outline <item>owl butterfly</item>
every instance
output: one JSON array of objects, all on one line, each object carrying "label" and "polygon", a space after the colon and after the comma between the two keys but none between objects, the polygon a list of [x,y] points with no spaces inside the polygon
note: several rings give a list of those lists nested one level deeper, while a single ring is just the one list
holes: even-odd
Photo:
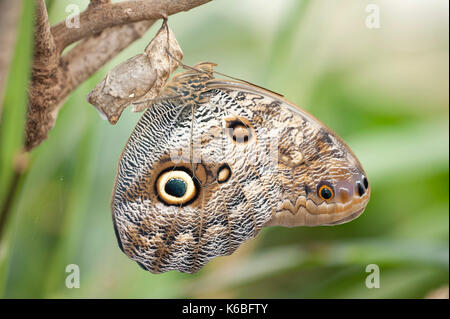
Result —
[{"label": "owl butterfly", "polygon": [[166,86],[161,99],[148,108],[136,126],[121,154],[112,201],[112,213],[116,235],[122,251],[145,269],[153,273],[160,273],[172,270],[189,273],[196,272],[214,257],[232,254],[242,243],[256,236],[263,227],[280,225],[289,227],[298,226],[336,225],[352,220],[362,213],[369,200],[369,185],[363,168],[348,146],[332,131],[312,116],[276,94],[243,81],[214,79],[213,63],[200,63],[173,78]]}]

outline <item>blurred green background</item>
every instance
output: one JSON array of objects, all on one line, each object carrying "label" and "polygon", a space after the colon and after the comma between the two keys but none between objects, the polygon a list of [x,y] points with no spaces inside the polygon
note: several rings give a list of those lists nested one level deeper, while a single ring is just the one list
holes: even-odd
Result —
[{"label": "blurred green background", "polygon": [[[372,187],[371,200],[364,214],[350,223],[332,227],[267,228],[231,256],[216,258],[195,275],[172,272],[156,275],[144,271],[122,253],[117,245],[111,221],[110,200],[119,154],[140,115],[126,110],[116,126],[101,120],[94,108],[86,102],[85,96],[112,67],[143,50],[161,24],[157,22],[144,37],[125,50],[73,93],[62,108],[55,126],[46,140],[32,152],[29,169],[21,180],[0,247],[0,296],[7,298],[183,298],[211,297],[262,298],[422,298],[435,289],[449,284],[449,201],[448,0],[297,1],[216,0],[193,10],[170,17],[169,22],[184,52],[184,62],[191,65],[200,61],[218,62],[218,71],[247,80],[285,95],[287,99],[309,111],[338,133],[355,152],[366,170]],[[0,128],[0,204],[10,186],[14,157],[22,144],[26,103],[26,93],[32,45],[32,1],[24,1],[16,49],[5,91],[3,119]],[[66,18],[65,7],[70,3],[79,4],[82,11],[89,1],[66,0],[49,3],[50,22],[54,24]],[[68,289],[65,285],[67,264],[79,264],[81,275],[80,289]],[[368,289],[365,285],[367,264],[377,264],[380,268],[380,289]],[[366,7],[370,2],[380,6],[380,29],[366,28]]]}]

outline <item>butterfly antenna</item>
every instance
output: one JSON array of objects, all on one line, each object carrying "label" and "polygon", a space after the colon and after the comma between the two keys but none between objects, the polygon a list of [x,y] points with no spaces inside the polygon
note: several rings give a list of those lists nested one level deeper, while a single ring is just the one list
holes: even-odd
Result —
[{"label": "butterfly antenna", "polygon": [[270,92],[281,97],[285,96],[279,93],[268,89],[261,86],[245,80],[228,75],[217,71],[212,71],[216,74],[232,79],[238,81],[243,82],[250,85],[257,87]]},{"label": "butterfly antenna", "polygon": [[[197,72],[207,74],[209,74],[209,72],[199,69],[196,68],[185,64],[180,60],[170,53],[170,52],[166,47],[166,51],[170,56],[172,58],[180,64],[184,69],[188,69]],[[213,71],[214,73],[216,72],[214,71]]]},{"label": "butterfly antenna", "polygon": [[[268,89],[261,86],[245,80],[225,74],[214,70],[212,72],[219,75],[238,81],[243,82],[248,84],[262,89],[270,92],[281,97],[283,97],[283,95],[277,92]],[[208,74],[209,74],[209,72],[195,68],[185,64],[170,53],[168,49],[166,47],[166,52],[175,60],[185,69],[187,69],[201,73]]]}]

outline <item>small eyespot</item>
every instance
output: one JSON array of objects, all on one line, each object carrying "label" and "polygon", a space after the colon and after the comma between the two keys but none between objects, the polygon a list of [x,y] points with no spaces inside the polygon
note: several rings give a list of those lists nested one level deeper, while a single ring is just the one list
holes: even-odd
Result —
[{"label": "small eyespot", "polygon": [[318,189],[318,195],[321,199],[325,200],[329,200],[333,198],[334,196],[334,189],[332,185],[328,183],[324,182],[323,182],[319,184]]},{"label": "small eyespot", "polygon": [[362,177],[362,181],[365,188],[366,189],[368,189],[369,186],[368,181],[366,177],[366,176],[363,175]]},{"label": "small eyespot", "polygon": [[366,191],[366,189],[361,182],[358,181],[356,184],[357,184],[357,191],[360,197],[363,196]]},{"label": "small eyespot", "polygon": [[186,172],[182,170],[170,170],[162,173],[158,178],[156,184],[156,189],[158,194],[158,198],[167,204],[172,205],[180,205],[185,204],[192,200],[197,193],[197,188],[191,176]]},{"label": "small eyespot", "polygon": [[231,170],[228,164],[224,164],[218,169],[217,174],[217,179],[218,183],[224,183],[228,181],[230,179],[231,175]]},{"label": "small eyespot", "polygon": [[234,118],[226,120],[227,122],[226,126],[228,130],[230,137],[237,143],[245,143],[249,141],[253,136],[252,126],[251,125],[247,120],[239,118]]}]

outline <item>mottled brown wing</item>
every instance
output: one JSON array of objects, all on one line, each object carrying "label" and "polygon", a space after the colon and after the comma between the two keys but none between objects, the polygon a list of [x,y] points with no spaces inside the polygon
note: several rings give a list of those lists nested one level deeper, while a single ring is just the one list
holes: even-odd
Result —
[{"label": "mottled brown wing", "polygon": [[[208,102],[201,104],[181,104],[176,100],[163,101],[148,109],[138,123],[121,155],[112,202],[112,211],[117,237],[122,250],[145,269],[157,273],[173,270],[190,273],[196,272],[214,257],[232,254],[244,241],[254,237],[269,220],[276,205],[276,182],[273,178],[272,166],[266,149],[258,147],[267,139],[267,133],[251,122],[250,110],[244,108],[223,91],[213,89],[204,93]],[[176,188],[185,182],[187,191],[183,193],[184,187]],[[185,198],[175,196],[178,190]]]},{"label": "mottled brown wing", "polygon": [[272,217],[265,226],[279,225],[288,227],[301,226],[335,225],[347,222],[361,215],[369,201],[370,191],[367,176],[359,161],[352,151],[341,138],[323,123],[304,110],[296,106],[279,95],[272,92],[246,82],[218,79],[208,81],[206,87],[213,90],[218,90],[240,105],[243,109],[247,110],[247,118],[256,128],[264,128],[267,136],[272,136],[276,138],[276,164],[272,170],[277,190],[276,199],[278,204],[272,213]]},{"label": "mottled brown wing", "polygon": [[281,225],[290,227],[304,225],[310,226],[339,224],[360,216],[367,204],[370,192],[366,175],[359,162],[345,143],[334,133],[314,117],[273,93],[244,82],[213,79],[210,71],[212,64],[204,63],[195,66],[205,71],[190,70],[175,77],[167,87],[166,96],[184,96],[161,101],[147,110],[135,128],[121,156],[112,202],[112,211],[117,237],[122,250],[145,269],[157,273],[173,270],[191,273],[197,271],[214,257],[231,254],[244,242],[255,236],[264,226]]}]

